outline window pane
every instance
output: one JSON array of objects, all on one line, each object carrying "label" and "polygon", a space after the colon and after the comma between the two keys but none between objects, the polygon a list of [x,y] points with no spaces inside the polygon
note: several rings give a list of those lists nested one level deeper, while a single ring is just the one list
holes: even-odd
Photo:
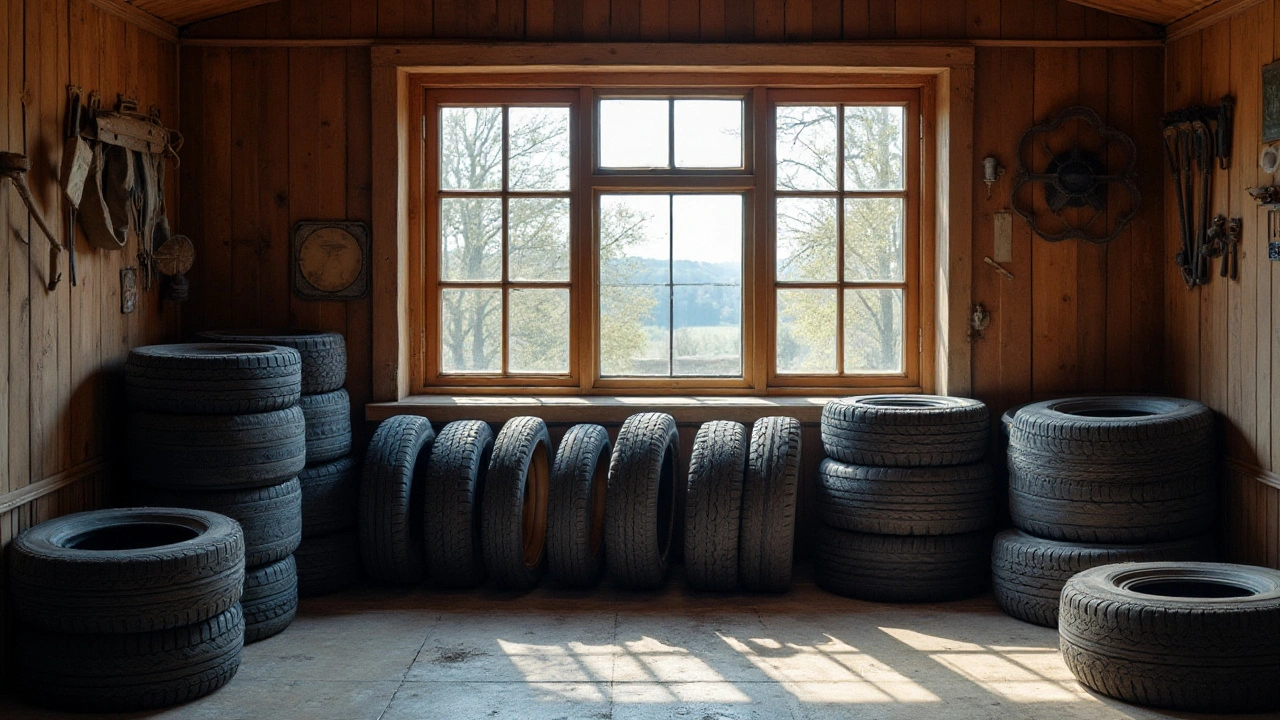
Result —
[{"label": "window pane", "polygon": [[781,197],[777,199],[777,248],[776,257],[778,281],[817,282],[837,280],[837,230],[836,215],[837,201],[833,198],[805,198]]},{"label": "window pane", "polygon": [[845,364],[847,373],[896,373],[902,371],[903,349],[903,291],[895,289],[870,289],[864,290],[846,289],[845,294]]},{"label": "window pane", "polygon": [[836,293],[835,289],[803,290],[777,289],[777,319],[776,336],[777,372],[781,374],[833,374],[837,372],[837,330]]},{"label": "window pane", "polygon": [[670,286],[643,286],[605,285],[600,288],[601,348],[600,366],[602,376],[668,376],[670,372]]},{"label": "window pane", "polygon": [[873,281],[902,282],[904,278],[904,231],[905,201],[900,198],[851,198],[845,200],[845,279],[852,282]]},{"label": "window pane", "polygon": [[741,287],[737,286],[713,285],[693,285],[673,287],[674,332],[673,337],[673,374],[679,376],[742,377]]},{"label": "window pane", "polygon": [[667,284],[670,280],[669,268],[670,252],[670,195],[602,195],[600,199],[599,242],[600,276],[602,284]]},{"label": "window pane", "polygon": [[561,289],[513,289],[509,296],[509,371],[515,373],[569,373],[569,291]]},{"label": "window pane", "polygon": [[441,342],[442,370],[446,373],[497,373],[501,371],[501,289],[444,289],[441,300]]},{"label": "window pane", "polygon": [[844,119],[845,189],[853,191],[896,190],[904,189],[904,145],[905,107],[856,107],[846,106]]},{"label": "window pane", "polygon": [[441,190],[500,190],[502,181],[502,109],[498,107],[455,107],[440,110],[441,134]]},{"label": "window pane", "polygon": [[719,283],[740,284],[742,279],[743,217],[743,199],[741,195],[685,195],[672,196],[673,266],[673,282],[680,284],[695,283]]},{"label": "window pane", "polygon": [[500,198],[443,198],[441,202],[442,237],[440,279],[446,281],[501,281],[502,254],[502,204]]},{"label": "window pane", "polygon": [[570,110],[564,107],[511,107],[508,111],[509,127],[509,189],[516,191],[566,191],[570,189]]},{"label": "window pane", "polygon": [[835,190],[837,173],[837,111],[835,106],[778,106],[775,111],[776,127],[776,187],[781,190]]},{"label": "window pane", "polygon": [[702,100],[674,100],[675,132],[675,165],[681,168],[742,168],[743,138],[743,103],[739,100]]},{"label": "window pane", "polygon": [[599,134],[600,166],[614,168],[669,168],[669,100],[659,100],[601,100],[599,106]]},{"label": "window pane", "polygon": [[508,277],[514,281],[545,282],[567,282],[569,278],[570,201],[566,198],[522,198],[512,197],[509,201],[509,238]]}]

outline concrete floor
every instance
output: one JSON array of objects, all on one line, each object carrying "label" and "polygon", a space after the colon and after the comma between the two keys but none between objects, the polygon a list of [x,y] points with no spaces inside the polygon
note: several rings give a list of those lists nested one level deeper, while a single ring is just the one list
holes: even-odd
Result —
[{"label": "concrete floor", "polygon": [[[394,592],[366,589],[304,602],[297,621],[283,634],[245,649],[239,675],[223,690],[189,705],[137,717],[234,720],[362,720],[581,719],[781,720],[787,718],[866,718],[875,720],[941,718],[1133,720],[1199,716],[1153,712],[1101,697],[1079,687],[1061,661],[1055,631],[1018,622],[1001,614],[989,597],[947,604],[898,606],[853,601],[826,594],[804,580],[783,597],[690,594],[677,576],[662,594],[626,594],[603,587],[587,595],[542,590],[521,597],[483,592]],[[0,698],[0,719],[19,720],[89,717],[39,711],[10,698]]]}]

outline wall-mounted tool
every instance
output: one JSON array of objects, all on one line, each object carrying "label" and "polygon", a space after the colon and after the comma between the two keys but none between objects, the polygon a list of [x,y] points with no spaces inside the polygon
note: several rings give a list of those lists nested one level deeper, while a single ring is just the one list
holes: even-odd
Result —
[{"label": "wall-mounted tool", "polygon": [[1227,276],[1227,257],[1229,254],[1230,262],[1229,276],[1231,280],[1239,280],[1239,248],[1242,236],[1243,218],[1233,218],[1227,223],[1226,230],[1228,249],[1224,255],[1223,262],[1222,276]]},{"label": "wall-mounted tool", "polygon": [[[58,256],[65,249],[54,235],[35,204],[29,187],[26,181],[26,175],[31,166],[29,158],[23,154],[0,152],[0,185],[6,178],[12,182],[32,218],[50,242],[48,291],[54,291],[62,276],[58,269]],[[21,237],[22,241],[29,244],[29,239]]]},{"label": "wall-mounted tool", "polygon": [[1006,174],[1006,169],[1000,165],[998,158],[992,156],[988,156],[982,161],[983,173],[982,179],[987,188],[987,200],[991,199],[994,184]]},{"label": "wall-mounted tool", "polygon": [[1214,166],[1229,169],[1233,143],[1234,98],[1227,96],[1215,107],[1194,106],[1170,113],[1163,118],[1165,151],[1174,183],[1183,249],[1176,254],[1175,260],[1188,287],[1205,284],[1208,279],[1208,258],[1204,255],[1210,226],[1210,201]]}]

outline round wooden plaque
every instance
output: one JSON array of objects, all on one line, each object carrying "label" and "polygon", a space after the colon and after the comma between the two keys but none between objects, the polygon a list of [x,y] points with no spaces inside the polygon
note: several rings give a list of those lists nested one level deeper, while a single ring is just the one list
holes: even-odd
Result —
[{"label": "round wooden plaque", "polygon": [[175,276],[184,274],[190,270],[194,262],[195,254],[194,247],[190,239],[183,235],[175,235],[154,251],[154,258],[157,270],[165,276]]},{"label": "round wooden plaque", "polygon": [[350,287],[359,277],[363,269],[364,258],[361,246],[353,235],[344,229],[336,227],[323,227],[315,230],[302,241],[298,253],[298,264],[304,278],[317,290],[328,293],[338,293]]}]

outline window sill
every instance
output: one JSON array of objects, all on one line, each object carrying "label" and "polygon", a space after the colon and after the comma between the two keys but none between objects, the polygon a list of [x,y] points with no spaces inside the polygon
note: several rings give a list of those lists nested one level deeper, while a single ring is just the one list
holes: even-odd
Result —
[{"label": "window sill", "polygon": [[371,403],[366,406],[366,420],[378,422],[395,415],[423,415],[438,424],[459,420],[479,420],[497,424],[517,415],[534,415],[549,423],[620,423],[633,414],[641,412],[667,412],[682,424],[698,424],[713,420],[727,420],[748,423],[762,417],[780,415],[793,417],[806,424],[818,424],[824,406],[833,397],[767,397],[639,396],[605,396],[573,397],[417,395],[393,402]]}]

